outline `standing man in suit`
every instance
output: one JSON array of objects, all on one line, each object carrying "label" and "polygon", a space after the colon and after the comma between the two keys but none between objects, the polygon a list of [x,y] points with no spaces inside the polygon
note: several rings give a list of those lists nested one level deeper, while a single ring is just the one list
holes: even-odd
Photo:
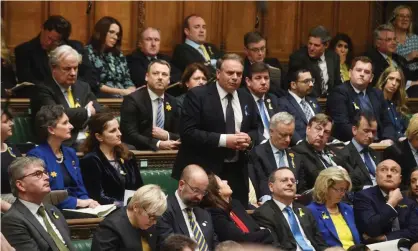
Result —
[{"label": "standing man in suit", "polygon": [[314,115],[321,112],[321,108],[315,97],[307,96],[312,92],[315,81],[311,74],[308,70],[304,69],[300,69],[289,74],[289,78],[290,82],[289,86],[288,95],[284,96],[279,99],[279,111],[283,111],[287,112],[291,114],[295,117],[295,131],[294,136],[292,140],[292,145],[294,145],[306,138],[306,128],[309,121]]},{"label": "standing man in suit", "polygon": [[392,160],[385,160],[378,165],[376,171],[376,178],[377,186],[372,187],[355,194],[354,203],[354,207],[355,219],[357,228],[365,241],[370,242],[378,242],[398,239],[403,238],[409,239],[413,243],[418,242],[418,216],[415,202],[408,198],[404,198],[399,187],[402,178],[400,165]]},{"label": "standing man in suit", "polygon": [[214,229],[210,213],[198,206],[207,192],[207,188],[209,184],[208,176],[203,168],[197,165],[188,165],[183,169],[175,195],[169,195],[167,198],[167,210],[157,222],[157,230],[158,234],[157,241],[157,251],[164,240],[171,234],[180,234],[188,236],[195,240],[198,246],[197,250],[202,251],[206,250],[210,251],[214,250],[218,242]]},{"label": "standing man in suit", "polygon": [[175,48],[173,54],[173,63],[182,73],[188,65],[192,63],[198,62],[203,63],[208,67],[209,71],[215,76],[216,62],[223,54],[218,50],[214,44],[207,43],[206,38],[207,35],[206,24],[203,18],[195,14],[192,14],[185,18],[183,25],[183,31],[185,36],[185,40],[183,44],[178,44]]},{"label": "standing man in suit", "polygon": [[418,84],[418,70],[412,71],[408,68],[408,62],[404,57],[399,55],[395,53],[397,48],[397,42],[393,26],[386,24],[384,24],[377,27],[374,31],[374,47],[365,53],[365,56],[369,57],[372,61],[373,65],[373,73],[374,77],[373,79],[372,86],[376,86],[375,85],[380,76],[387,67],[392,66],[402,69],[403,72],[407,81],[406,86],[406,90],[412,85]]},{"label": "standing man in suit", "polygon": [[284,73],[281,64],[277,58],[266,58],[266,41],[258,31],[252,31],[254,32],[249,32],[244,35],[244,51],[246,56],[244,60],[244,69],[241,87],[246,87],[246,78],[250,76],[251,65],[255,63],[263,63],[267,64],[269,71],[269,67],[277,68],[280,73],[279,79],[270,79],[271,84],[269,92],[279,97],[283,96],[286,92],[282,89],[282,85],[284,81]]},{"label": "standing man in suit", "polygon": [[255,176],[252,180],[253,184],[255,184],[257,196],[262,203],[271,199],[270,192],[268,185],[268,178],[273,171],[282,167],[289,167],[295,174],[296,179],[300,180],[303,179],[300,174],[300,156],[289,149],[289,147],[295,128],[295,120],[293,116],[286,112],[281,112],[274,115],[271,119],[269,134],[270,132],[270,140],[263,144],[256,146],[251,152],[251,162],[254,170]]},{"label": "standing man in suit", "polygon": [[1,231],[9,243],[17,250],[41,250],[64,251],[75,250],[71,243],[71,239],[69,229],[65,219],[59,209],[53,206],[42,203],[46,195],[50,194],[49,178],[45,168],[45,163],[40,159],[32,157],[19,157],[9,167],[8,171],[13,195],[17,198],[11,207],[2,218],[1,227]]},{"label": "standing man in suit", "polygon": [[232,197],[239,200],[244,206],[248,204],[248,193],[249,189],[247,163],[247,151],[257,142],[258,128],[257,110],[254,100],[248,92],[239,87],[241,82],[243,67],[242,58],[236,54],[227,54],[217,61],[217,83],[193,88],[187,92],[183,105],[180,127],[181,145],[174,164],[172,176],[178,180],[184,167],[190,164],[198,164],[208,171],[212,172],[228,182],[234,192]]},{"label": "standing man in suit", "polygon": [[136,147],[137,150],[172,150],[177,149],[180,144],[179,139],[178,131],[179,113],[177,103],[175,98],[165,92],[170,80],[170,66],[168,62],[159,59],[151,62],[148,66],[148,70],[146,74],[147,88],[142,88],[132,93],[124,98],[121,108],[121,128],[123,141]]},{"label": "standing man in suit", "polygon": [[292,251],[301,250],[306,251],[311,250],[321,251],[325,250],[327,246],[320,233],[316,225],[316,222],[312,214],[308,209],[294,201],[296,193],[296,187],[297,181],[292,170],[286,167],[275,170],[269,177],[269,187],[273,198],[255,210],[252,216],[260,226],[267,228],[271,231],[274,240],[273,245],[281,249]]},{"label": "standing man in suit", "polygon": [[83,58],[80,68],[79,76],[81,80],[88,83],[95,87],[97,80],[92,72],[92,68],[90,64],[82,43],[75,40],[68,40],[71,33],[71,23],[63,17],[57,15],[55,16],[50,16],[44,23],[41,32],[33,39],[19,45],[15,48],[15,54],[17,78],[19,82],[30,82],[36,84],[44,83],[51,75],[51,70],[48,59],[50,52],[60,45],[66,45],[70,46],[79,52]]},{"label": "standing man in suit", "polygon": [[377,136],[374,140],[384,144],[392,144],[395,139],[395,131],[392,125],[382,91],[372,87],[370,84],[373,78],[372,70],[373,68],[371,60],[367,57],[361,56],[353,59],[352,64],[349,71],[350,81],[343,84],[335,88],[331,94],[327,97],[327,111],[333,119],[335,123],[333,134],[336,138],[342,141],[347,141],[351,140],[353,136],[352,131],[352,119],[358,112],[367,112],[372,114],[376,119],[378,127],[378,131]]},{"label": "standing man in suit", "polygon": [[[169,56],[159,53],[160,51],[161,32],[158,28],[148,27],[142,31],[140,35],[140,39],[138,43],[139,47],[131,54],[126,57],[128,65],[131,78],[134,83],[135,83],[136,87],[140,87],[146,84],[145,78],[149,63],[157,59],[164,60],[171,63],[171,59]],[[170,82],[173,83],[180,82],[181,72],[170,63],[171,70],[170,73]]]},{"label": "standing man in suit", "polygon": [[331,36],[324,26],[317,26],[310,31],[307,45],[290,55],[289,62],[289,73],[297,71],[299,69],[308,69],[315,80],[315,84],[311,95],[315,97],[326,97],[332,89],[341,83],[340,74],[340,63],[339,56],[332,50],[327,50]]},{"label": "standing man in suit", "polygon": [[65,109],[65,113],[69,118],[70,122],[74,127],[71,132],[72,138],[64,142],[65,145],[75,147],[82,143],[86,138],[86,125],[89,118],[97,112],[101,110],[101,107],[96,100],[95,95],[91,92],[89,84],[78,79],[78,68],[82,58],[80,54],[74,49],[66,44],[58,47],[50,53],[49,63],[51,68],[51,75],[46,79],[44,83],[36,87],[36,92],[30,102],[31,111],[34,118],[41,107],[47,105],[62,105]]},{"label": "standing man in suit", "polygon": [[259,133],[258,140],[262,143],[269,139],[269,123],[272,116],[278,112],[278,102],[276,96],[269,93],[268,92],[270,88],[270,81],[271,81],[269,72],[268,65],[262,62],[254,62],[250,67],[250,71],[247,76],[245,80],[247,84],[247,87],[253,98],[258,109],[259,127]]},{"label": "standing man in suit", "polygon": [[301,191],[304,191],[313,188],[316,178],[323,169],[334,166],[340,166],[346,169],[349,174],[352,170],[352,168],[348,163],[344,156],[330,146],[326,145],[330,138],[333,125],[331,118],[325,114],[319,113],[311,118],[306,129],[306,140],[301,141],[298,145],[292,148],[295,152],[301,154],[301,167],[304,179],[300,180],[301,184],[298,184]]}]

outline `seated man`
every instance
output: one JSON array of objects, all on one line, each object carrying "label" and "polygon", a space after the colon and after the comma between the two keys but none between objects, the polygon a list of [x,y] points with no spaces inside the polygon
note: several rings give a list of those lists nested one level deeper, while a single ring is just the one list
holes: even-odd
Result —
[{"label": "seated man", "polygon": [[207,193],[209,182],[208,177],[204,169],[196,165],[188,165],[183,169],[175,195],[169,195],[167,198],[167,210],[157,222],[157,230],[158,234],[157,241],[157,251],[165,239],[171,234],[180,234],[188,236],[197,242],[198,250],[214,250],[218,242],[212,222],[211,215],[205,210],[199,207],[200,202]]},{"label": "seated man", "polygon": [[340,61],[338,55],[332,50],[328,50],[329,42],[331,39],[329,32],[322,26],[316,26],[309,32],[308,44],[292,54],[289,59],[289,66],[288,73],[292,73],[300,69],[306,69],[310,71],[315,81],[314,87],[311,96],[318,97],[326,97],[332,89],[341,83],[340,74]]},{"label": "seated man", "polygon": [[367,57],[361,56],[353,59],[349,72],[350,81],[340,85],[334,89],[327,99],[327,111],[335,123],[335,127],[333,134],[336,138],[342,141],[347,141],[351,140],[353,136],[352,131],[352,118],[359,112],[367,112],[374,115],[376,119],[378,127],[377,137],[374,139],[386,144],[391,144],[395,137],[395,131],[391,123],[382,91],[372,87],[370,84],[373,78],[372,69],[373,68],[371,60]]},{"label": "seated man", "polygon": [[197,248],[197,244],[194,240],[187,236],[179,234],[171,234],[164,240],[160,248],[160,251],[192,251],[196,249]]},{"label": "seated man", "polygon": [[[267,64],[269,70],[270,67],[276,68],[273,75],[274,78],[270,78],[271,83],[269,92],[279,97],[283,96],[285,93],[284,89],[282,89],[282,85],[284,81],[285,74],[284,73],[281,65],[278,59],[274,58],[266,58],[266,41],[258,31],[246,33],[244,37],[244,51],[246,56],[244,60],[244,69],[241,87],[246,86],[246,78],[250,76],[251,65],[255,63],[263,63]],[[279,72],[279,76],[275,76],[277,71]]]},{"label": "seated man", "polygon": [[268,178],[271,173],[278,168],[284,167],[288,167],[295,173],[296,179],[301,180],[304,178],[300,176],[300,162],[301,160],[299,155],[288,149],[295,127],[295,121],[293,116],[286,112],[281,112],[274,115],[271,120],[270,127],[270,140],[263,144],[257,146],[252,150],[250,155],[255,175],[252,180],[253,184],[256,189],[257,196],[262,203],[270,199],[271,199],[270,192],[268,185]]},{"label": "seated man", "polygon": [[[170,62],[171,58],[168,56],[160,53],[161,30],[151,27],[147,27],[142,31],[140,35],[139,46],[134,52],[126,57],[128,65],[131,78],[134,83],[135,83],[136,87],[140,87],[146,84],[145,77],[148,67],[149,63],[157,59],[161,59]],[[173,83],[180,81],[181,73],[174,65],[170,64],[171,68],[170,75],[170,82]]]},{"label": "seated man", "polygon": [[315,80],[309,71],[304,69],[301,69],[289,74],[289,81],[290,81],[288,93],[286,96],[279,98],[279,111],[283,111],[287,112],[291,114],[295,117],[295,132],[292,139],[292,145],[294,145],[300,141],[306,138],[306,128],[309,121],[314,115],[321,112],[321,108],[315,97],[308,96],[313,89],[314,84]]},{"label": "seated man", "polygon": [[63,45],[50,52],[49,64],[51,69],[51,75],[45,80],[44,84],[37,86],[37,90],[30,102],[30,106],[33,118],[43,105],[62,105],[65,109],[65,113],[69,118],[70,122],[74,127],[71,132],[72,138],[64,142],[67,146],[76,146],[86,139],[86,133],[85,129],[88,119],[97,112],[100,111],[101,107],[96,100],[95,95],[91,92],[89,84],[78,79],[78,68],[81,61],[81,55],[74,49],[67,45]]},{"label": "seated man", "polygon": [[4,216],[2,216],[1,231],[9,243],[17,250],[76,250],[72,245],[69,229],[65,219],[59,209],[51,205],[41,203],[45,196],[49,194],[51,190],[49,186],[49,177],[45,168],[45,163],[40,159],[32,157],[19,157],[10,165],[8,171],[12,188],[13,195],[18,198]]},{"label": "seated man", "polygon": [[258,139],[258,143],[262,143],[269,139],[269,123],[272,116],[278,112],[278,102],[276,96],[268,93],[270,86],[270,76],[267,64],[260,62],[256,62],[251,65],[246,80],[247,86],[258,108],[259,132]]},{"label": "seated man", "polygon": [[42,83],[51,77],[51,70],[48,59],[50,52],[60,45],[69,45],[80,53],[83,58],[82,63],[80,66],[79,76],[81,80],[94,85],[97,80],[92,73],[92,68],[88,59],[87,55],[81,42],[74,40],[68,40],[71,33],[71,23],[62,16],[50,16],[44,23],[41,31],[38,36],[29,41],[19,45],[15,49],[16,70],[17,76],[19,82],[30,82],[36,84]]},{"label": "seated man", "polygon": [[316,225],[316,222],[311,212],[306,208],[300,204],[294,201],[296,193],[296,187],[297,181],[292,170],[286,167],[282,167],[272,172],[269,177],[269,188],[272,194],[273,199],[268,201],[254,211],[253,217],[259,225],[270,230],[274,240],[273,245],[283,250],[309,250],[324,251],[327,247]]},{"label": "seated man", "polygon": [[366,189],[355,194],[354,201],[354,209],[356,225],[359,232],[367,242],[379,242],[404,238],[411,240],[413,243],[418,242],[418,216],[415,202],[408,198],[403,198],[399,186],[401,182],[401,168],[398,163],[392,160],[385,160],[378,164],[376,171],[376,178],[377,186]]},{"label": "seated man", "polygon": [[179,140],[178,129],[179,116],[177,103],[175,98],[164,92],[169,84],[170,74],[170,66],[168,62],[159,59],[152,62],[148,65],[148,70],[146,74],[147,88],[142,88],[125,97],[121,106],[121,129],[123,141],[134,146],[138,150],[170,150],[177,149],[180,144]]},{"label": "seated man", "polygon": [[330,138],[333,125],[331,118],[325,114],[319,113],[311,118],[306,129],[306,139],[296,146],[292,148],[295,152],[301,154],[301,167],[304,179],[300,179],[299,190],[304,191],[313,188],[315,181],[321,170],[333,166],[340,166],[346,169],[349,174],[352,170],[352,168],[348,163],[344,156],[340,154],[331,147],[326,144]]},{"label": "seated man", "polygon": [[195,14],[192,14],[185,18],[183,25],[183,30],[185,37],[185,42],[176,46],[173,53],[173,64],[179,69],[183,72],[188,65],[192,63],[197,62],[204,63],[208,68],[212,75],[215,75],[216,69],[216,62],[223,54],[218,50],[214,44],[207,43],[206,40],[207,31],[206,30],[206,24],[203,18]]}]

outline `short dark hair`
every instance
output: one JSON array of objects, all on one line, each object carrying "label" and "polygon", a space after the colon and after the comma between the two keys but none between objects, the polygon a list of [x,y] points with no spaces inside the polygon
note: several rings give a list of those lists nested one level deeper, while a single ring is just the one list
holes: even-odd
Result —
[{"label": "short dark hair", "polygon": [[193,250],[197,247],[197,243],[192,239],[189,237],[185,235],[177,234],[170,234],[163,242],[160,248],[160,251],[182,251],[187,247]]},{"label": "short dark hair", "polygon": [[354,53],[353,50],[353,44],[351,39],[347,34],[343,33],[337,33],[335,37],[332,38],[329,48],[335,50],[336,47],[339,41],[343,41],[343,42],[347,43],[348,49],[348,50],[345,63],[348,66],[351,62],[353,58]]},{"label": "short dark hair", "polygon": [[294,172],[291,168],[284,166],[285,167],[280,167],[276,169],[269,175],[268,182],[270,183],[274,183],[276,179],[275,175],[277,171],[278,172],[279,170],[283,170],[286,169],[292,171],[294,174]]},{"label": "short dark hair", "polygon": [[331,117],[323,113],[318,113],[311,118],[308,123],[308,126],[312,126],[312,123],[318,123],[322,125],[325,125],[330,122],[333,123],[333,121]]},{"label": "short dark hair", "polygon": [[112,17],[108,16],[103,16],[95,25],[94,30],[89,42],[89,44],[91,44],[93,48],[96,53],[101,53],[104,48],[105,43],[107,34],[112,24],[116,24],[118,25],[120,30],[119,32],[118,39],[114,47],[108,50],[112,52],[112,54],[116,55],[120,53],[121,42],[123,37],[123,30],[121,25],[119,21],[116,19]]},{"label": "short dark hair", "polygon": [[216,65],[216,69],[220,70],[222,66],[224,61],[227,60],[235,60],[241,63],[242,66],[243,64],[243,60],[241,56],[237,54],[233,53],[227,53],[222,56],[222,57],[218,59]]},{"label": "short dark hair", "polygon": [[260,32],[256,31],[252,31],[247,33],[244,35],[244,45],[247,49],[250,43],[257,43],[263,40],[265,40]]},{"label": "short dark hair", "polygon": [[262,62],[256,62],[251,65],[250,70],[248,76],[251,79],[253,75],[253,74],[257,73],[268,72],[270,76],[269,67],[266,63]]},{"label": "short dark hair", "polygon": [[46,141],[49,135],[48,128],[50,126],[54,127],[56,126],[58,121],[65,113],[64,107],[61,105],[46,105],[41,107],[41,108],[37,113],[35,119],[35,124],[36,130],[38,134],[38,137],[41,142]]},{"label": "short dark hair", "polygon": [[331,36],[329,32],[324,26],[320,25],[311,29],[309,33],[309,37],[314,37],[319,38],[321,39],[321,43],[324,44],[330,41],[331,40]]},{"label": "short dark hair", "polygon": [[290,83],[292,82],[296,82],[298,80],[299,76],[299,74],[308,72],[312,74],[309,70],[304,68],[299,68],[301,69],[298,69],[289,73],[288,76],[289,76],[288,79],[288,89],[291,89],[291,87]]},{"label": "short dark hair", "polygon": [[355,57],[352,61],[350,67],[351,70],[353,70],[355,66],[358,61],[365,63],[370,63],[372,66],[372,72],[373,70],[373,63],[371,59],[369,57],[365,56],[357,56],[359,57]]},{"label": "short dark hair", "polygon": [[209,79],[210,74],[208,68],[204,65],[201,63],[192,63],[187,66],[183,73],[180,81],[182,86],[185,87],[186,82],[188,82],[193,74],[198,70],[202,72],[207,79]]},{"label": "short dark hair", "polygon": [[44,30],[52,31],[54,30],[61,35],[61,40],[66,41],[67,41],[71,33],[71,23],[62,16],[58,15],[52,15],[44,22],[43,27]]},{"label": "short dark hair", "polygon": [[185,18],[183,22],[182,28],[183,40],[185,40],[186,36],[184,32],[184,28],[185,30],[187,27],[187,29],[191,28],[189,26],[189,19],[192,17],[202,17],[198,15],[193,13],[186,17]]},{"label": "short dark hair", "polygon": [[376,120],[375,116],[371,113],[366,111],[364,111],[356,113],[352,120],[352,124],[357,127],[359,127],[362,118],[366,119],[369,125],[374,121],[376,121]]}]

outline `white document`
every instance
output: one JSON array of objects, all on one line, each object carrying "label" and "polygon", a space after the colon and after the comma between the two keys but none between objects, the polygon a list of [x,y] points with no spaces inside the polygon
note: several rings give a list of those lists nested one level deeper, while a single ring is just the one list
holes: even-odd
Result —
[{"label": "white document", "polygon": [[128,199],[132,197],[134,195],[135,191],[136,190],[125,190],[124,197],[124,206],[128,205],[127,204]]}]

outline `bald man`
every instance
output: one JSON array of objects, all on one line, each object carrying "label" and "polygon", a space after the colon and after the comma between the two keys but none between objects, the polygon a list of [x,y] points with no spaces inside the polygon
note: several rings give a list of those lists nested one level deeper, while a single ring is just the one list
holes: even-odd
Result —
[{"label": "bald man", "polygon": [[211,216],[207,211],[198,207],[203,198],[207,193],[207,189],[209,182],[208,177],[204,169],[197,165],[192,164],[185,167],[181,175],[177,189],[174,195],[168,196],[167,201],[167,210],[157,222],[157,229],[158,233],[157,242],[157,250],[158,250],[163,241],[171,234],[182,234],[190,237],[196,241],[198,245],[197,250],[214,250],[216,245],[218,244],[218,240],[213,228]]},{"label": "bald man", "polygon": [[413,243],[418,242],[418,216],[416,208],[416,203],[412,200],[402,196],[399,186],[401,183],[401,167],[394,161],[389,159],[379,163],[376,169],[376,186],[369,188],[355,194],[354,203],[354,209],[356,225],[359,232],[367,242],[378,242],[403,238],[410,239]]}]

